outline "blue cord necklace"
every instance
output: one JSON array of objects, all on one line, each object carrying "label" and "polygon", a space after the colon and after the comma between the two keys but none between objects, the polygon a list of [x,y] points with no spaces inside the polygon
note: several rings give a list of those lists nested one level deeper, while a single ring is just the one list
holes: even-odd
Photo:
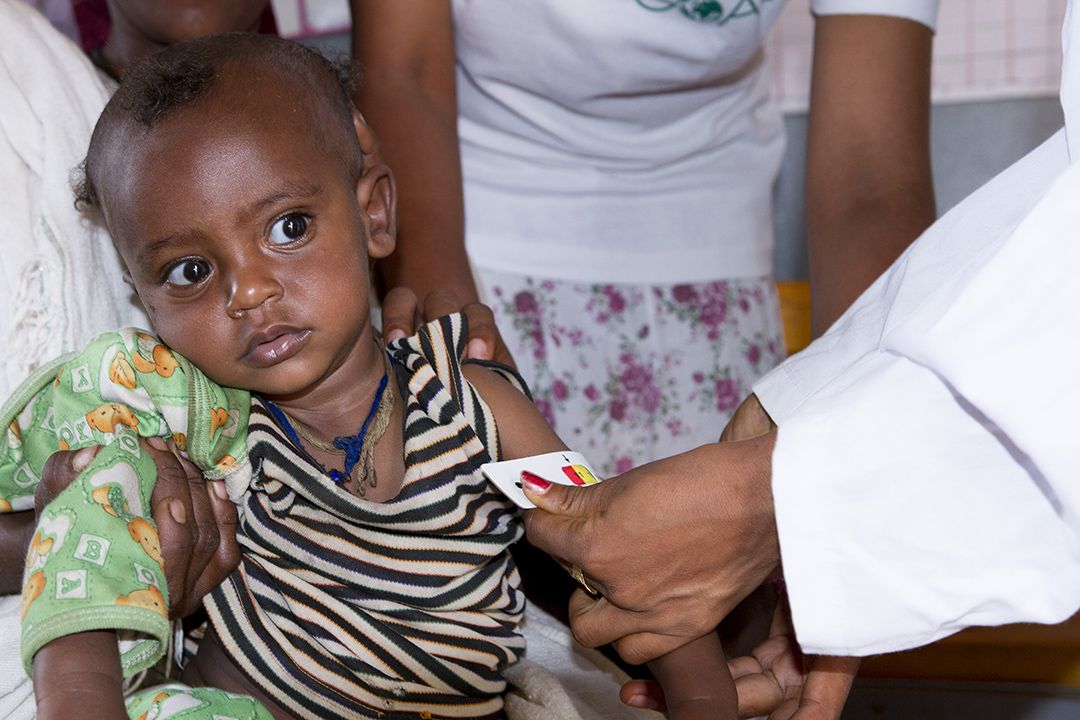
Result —
[{"label": "blue cord necklace", "polygon": [[336,484],[343,487],[350,477],[356,482],[358,495],[365,496],[368,487],[377,487],[377,478],[372,457],[375,446],[386,430],[393,410],[394,392],[387,392],[392,369],[388,354],[380,348],[386,363],[386,370],[380,382],[371,406],[358,432],[354,435],[337,436],[329,443],[317,436],[314,430],[291,418],[269,400],[266,405],[293,442],[299,447],[303,447],[302,437],[309,444],[324,451],[344,455],[343,470],[332,469],[328,471],[329,478]]}]

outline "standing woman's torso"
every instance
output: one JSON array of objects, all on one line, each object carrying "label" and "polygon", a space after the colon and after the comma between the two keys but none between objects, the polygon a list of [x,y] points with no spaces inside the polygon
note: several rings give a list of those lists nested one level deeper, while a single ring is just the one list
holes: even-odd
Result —
[{"label": "standing woman's torso", "polygon": [[498,0],[453,0],[458,64],[459,127],[466,184],[467,231],[470,254],[477,265],[587,281],[670,282],[768,274],[771,263],[771,188],[783,148],[782,122],[769,94],[768,79],[760,50],[769,28],[782,8],[782,0],[549,0],[539,3]]}]

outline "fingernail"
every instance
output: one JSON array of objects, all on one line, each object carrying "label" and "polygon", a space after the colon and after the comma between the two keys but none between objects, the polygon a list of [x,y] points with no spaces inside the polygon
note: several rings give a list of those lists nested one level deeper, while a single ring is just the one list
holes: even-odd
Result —
[{"label": "fingernail", "polygon": [[643,709],[660,710],[659,706],[653,699],[646,695],[634,695],[627,700],[626,704],[632,707]]},{"label": "fingernail", "polygon": [[164,451],[168,450],[168,446],[164,439],[157,436],[153,436],[146,438],[147,445],[148,444],[156,449]]},{"label": "fingernail", "polygon": [[72,459],[72,468],[77,472],[81,472],[86,469],[97,453],[98,445],[79,449],[74,455]]},{"label": "fingernail", "polygon": [[173,520],[177,523],[182,525],[186,523],[186,510],[182,502],[176,499],[171,499],[167,501],[168,503],[168,511]]},{"label": "fingernail", "polygon": [[209,483],[212,492],[218,500],[228,500],[228,495],[224,482],[218,481],[214,481]]},{"label": "fingernail", "polygon": [[474,359],[487,359],[489,356],[487,343],[483,340],[479,339],[473,339],[468,342],[467,347],[466,357]]},{"label": "fingernail", "polygon": [[537,494],[545,494],[551,486],[551,482],[529,471],[522,471],[520,475],[521,482],[533,492]]}]

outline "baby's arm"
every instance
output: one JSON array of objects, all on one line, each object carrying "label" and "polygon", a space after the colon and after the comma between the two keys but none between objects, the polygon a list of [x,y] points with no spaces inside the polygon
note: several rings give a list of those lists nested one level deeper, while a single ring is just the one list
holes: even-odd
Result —
[{"label": "baby's arm", "polygon": [[675,720],[709,720],[737,718],[737,698],[735,686],[718,636],[714,631],[649,663],[649,668],[663,689],[669,717]]},{"label": "baby's arm", "polygon": [[[21,652],[27,671],[42,673],[35,683],[40,717],[67,716],[66,710],[92,704],[95,712],[75,712],[77,716],[107,717],[117,706],[125,717],[119,678],[152,665],[167,645],[169,634],[168,605],[162,551],[150,512],[158,459],[139,438],[170,436],[179,444],[187,439],[187,450],[206,474],[246,470],[244,444],[248,395],[213,386],[191,366],[144,332],[127,329],[98,336],[82,353],[61,359],[28,379],[8,404],[0,426],[6,437],[0,452],[0,487],[14,509],[33,506],[36,492],[29,480],[40,478],[53,451],[104,445],[55,499],[37,512],[37,526],[27,556],[23,595]],[[115,630],[131,630],[136,641],[117,648]],[[111,638],[113,645],[108,653],[101,652],[101,643]],[[11,485],[24,492],[12,496]]]},{"label": "baby's arm", "polygon": [[462,367],[463,376],[472,384],[488,406],[495,418],[499,437],[501,460],[509,460],[567,449],[530,399],[509,382],[494,371],[475,362],[465,362]]},{"label": "baby's arm", "polygon": [[34,687],[38,720],[64,719],[81,717],[105,720],[126,720],[128,716],[123,699],[121,667],[115,631],[87,632],[64,636],[50,642],[35,654],[33,662]]},{"label": "baby's arm", "polygon": [[[735,688],[718,636],[711,633],[649,663],[649,667],[663,688],[670,717],[680,720],[712,720],[738,717]],[[505,380],[484,367],[470,363],[463,366],[463,372],[491,409],[498,427],[502,459],[509,460],[567,449],[533,403]]]}]

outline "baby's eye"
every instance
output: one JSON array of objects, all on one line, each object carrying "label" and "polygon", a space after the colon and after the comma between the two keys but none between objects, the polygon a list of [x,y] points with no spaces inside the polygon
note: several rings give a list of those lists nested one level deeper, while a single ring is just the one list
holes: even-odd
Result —
[{"label": "baby's eye", "polygon": [[178,262],[169,269],[165,281],[175,286],[190,286],[202,282],[210,273],[210,266],[205,260],[194,258],[188,258]]},{"label": "baby's eye", "polygon": [[299,213],[289,213],[273,223],[269,235],[269,240],[272,245],[287,245],[303,237],[307,231],[309,223],[309,218]]}]

